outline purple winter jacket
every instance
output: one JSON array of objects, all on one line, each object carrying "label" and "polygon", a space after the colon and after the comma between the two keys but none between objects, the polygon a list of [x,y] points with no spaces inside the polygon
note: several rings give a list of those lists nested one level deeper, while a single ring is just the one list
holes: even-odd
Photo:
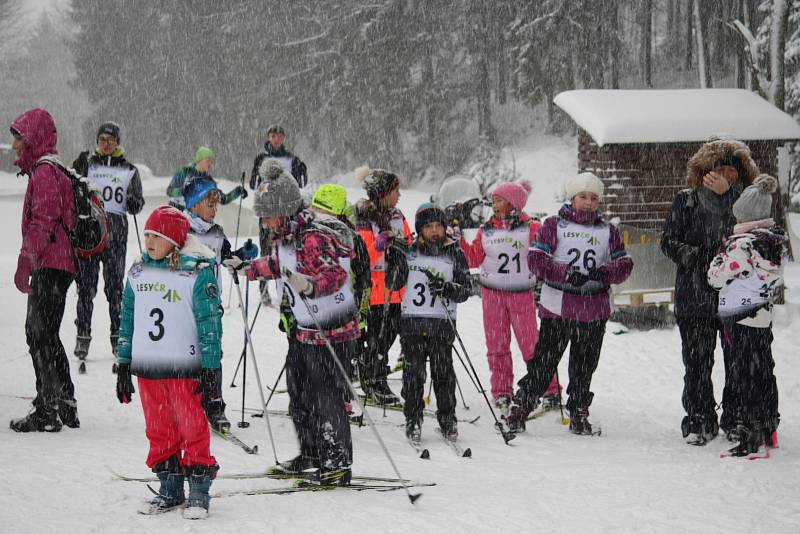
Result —
[{"label": "purple winter jacket", "polygon": [[53,119],[45,109],[35,108],[24,113],[12,122],[11,129],[25,140],[25,148],[22,157],[15,162],[22,172],[28,174],[29,180],[25,195],[21,221],[22,241],[20,255],[29,260],[33,270],[49,268],[75,273],[75,264],[72,247],[64,227],[72,230],[75,225],[75,213],[71,181],[60,170],[50,164],[35,165],[38,159],[45,155],[56,155],[57,132]]},{"label": "purple winter jacket", "polygon": [[[633,268],[633,261],[627,254],[616,226],[609,224],[609,255],[611,260],[601,267],[603,285],[609,290],[594,294],[585,294],[563,293],[561,314],[557,315],[542,306],[538,307],[540,318],[559,318],[583,322],[606,320],[610,317],[612,310],[609,285],[625,282]],[[568,264],[556,262],[552,255],[558,244],[558,220],[563,219],[584,225],[604,224],[600,212],[583,212],[575,211],[566,203],[559,211],[559,215],[547,218],[537,233],[529,253],[528,260],[531,271],[541,280],[559,285],[565,285],[571,269]]]}]

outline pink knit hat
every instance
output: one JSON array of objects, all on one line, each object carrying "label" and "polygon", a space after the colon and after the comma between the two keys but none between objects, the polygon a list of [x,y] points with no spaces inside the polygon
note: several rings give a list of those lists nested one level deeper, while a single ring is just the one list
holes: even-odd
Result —
[{"label": "pink knit hat", "polygon": [[509,202],[518,212],[523,212],[531,189],[530,181],[522,180],[518,182],[510,182],[504,183],[498,186],[492,191],[492,195],[498,196]]}]

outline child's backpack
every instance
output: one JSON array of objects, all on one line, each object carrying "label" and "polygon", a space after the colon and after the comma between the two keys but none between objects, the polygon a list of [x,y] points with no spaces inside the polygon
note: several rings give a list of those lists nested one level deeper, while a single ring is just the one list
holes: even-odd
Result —
[{"label": "child's backpack", "polygon": [[100,192],[89,179],[78,174],[75,169],[66,167],[60,160],[53,156],[47,155],[38,159],[37,164],[48,163],[60,169],[71,181],[76,218],[75,226],[71,232],[62,221],[63,226],[78,258],[84,259],[94,257],[102,253],[106,248],[108,241],[108,218]]}]

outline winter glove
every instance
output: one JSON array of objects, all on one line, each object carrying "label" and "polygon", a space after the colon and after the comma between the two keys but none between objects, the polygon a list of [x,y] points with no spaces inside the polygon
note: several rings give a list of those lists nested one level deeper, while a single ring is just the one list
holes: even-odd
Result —
[{"label": "winter glove", "polygon": [[242,199],[246,199],[248,197],[248,193],[246,189],[241,185],[239,185],[233,190],[237,193],[237,197],[241,196]]},{"label": "winter glove", "polygon": [[581,273],[578,269],[573,269],[569,274],[567,278],[567,283],[575,287],[580,287],[584,285],[590,278],[585,274]]},{"label": "winter glove", "polygon": [[205,410],[213,402],[219,400],[219,394],[217,390],[217,379],[216,381],[217,369],[203,368],[201,371],[198,385],[193,394],[201,394],[201,404]]},{"label": "winter glove", "polygon": [[392,232],[388,230],[384,230],[379,233],[376,237],[374,245],[376,251],[383,252],[390,246],[394,236]]},{"label": "winter glove", "polygon": [[444,296],[446,285],[447,285],[443,277],[439,276],[435,276],[437,277],[429,278],[428,283],[430,289],[433,294],[440,297]]},{"label": "winter glove", "polygon": [[589,281],[594,281],[604,283],[606,274],[604,267],[596,268],[590,270],[587,277]]},{"label": "winter glove", "polygon": [[276,270],[269,256],[265,256],[254,260],[250,264],[249,269],[246,270],[247,278],[252,281],[259,279],[269,280],[276,278],[275,274]]},{"label": "winter glove", "polygon": [[314,290],[311,277],[295,272],[290,271],[287,269],[283,269],[282,274],[286,282],[297,294],[304,296],[311,296]]},{"label": "winter glove", "polygon": [[238,271],[246,267],[249,263],[242,260],[238,255],[235,254],[230,258],[222,261],[223,264],[227,269],[230,274],[233,275]]},{"label": "winter glove", "polygon": [[116,393],[118,401],[123,404],[131,403],[132,398],[132,394],[136,392],[132,381],[130,363],[118,364],[117,376]]},{"label": "winter glove", "polygon": [[26,294],[30,294],[33,292],[29,282],[32,268],[30,260],[21,254],[19,254],[17,268],[14,277],[14,282],[17,289],[21,292]]},{"label": "winter glove", "polygon": [[459,241],[462,239],[463,235],[461,228],[458,226],[449,226],[446,231],[446,235],[455,241]]},{"label": "winter glove", "polygon": [[233,255],[237,256],[243,260],[251,260],[255,259],[258,255],[259,250],[257,246],[253,243],[252,239],[248,239],[243,246],[236,250]]}]

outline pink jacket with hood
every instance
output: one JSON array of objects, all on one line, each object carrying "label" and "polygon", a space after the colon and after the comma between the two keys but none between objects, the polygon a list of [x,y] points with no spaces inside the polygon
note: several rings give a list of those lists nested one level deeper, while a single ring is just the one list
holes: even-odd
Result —
[{"label": "pink jacket with hood", "polygon": [[11,129],[25,140],[25,149],[21,158],[14,162],[28,176],[29,180],[25,195],[21,221],[22,241],[20,256],[29,261],[33,270],[49,268],[75,273],[75,263],[72,247],[64,227],[72,230],[75,224],[75,213],[71,181],[59,169],[49,164],[36,164],[37,160],[44,155],[56,155],[57,132],[52,116],[44,109],[36,108],[25,112],[12,122]]}]

